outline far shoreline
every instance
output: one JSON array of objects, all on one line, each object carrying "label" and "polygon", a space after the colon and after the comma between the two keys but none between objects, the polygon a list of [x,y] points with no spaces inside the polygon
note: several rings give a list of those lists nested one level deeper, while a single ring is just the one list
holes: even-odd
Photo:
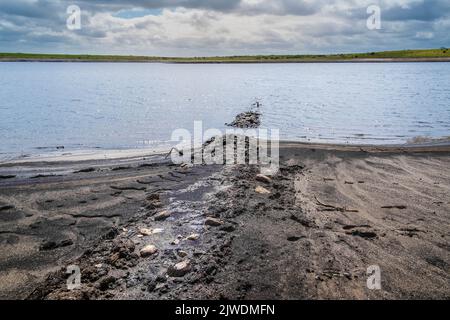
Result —
[{"label": "far shoreline", "polygon": [[450,62],[450,52],[447,48],[443,48],[389,51],[350,53],[318,54],[271,54],[208,56],[156,56],[134,55],[88,54],[70,54],[36,53],[6,52],[0,53],[0,62],[102,62],[113,63],[111,62],[158,63],[193,64],[219,64],[242,63],[375,63],[398,62]]},{"label": "far shoreline", "polygon": [[129,60],[101,59],[97,60],[87,59],[37,59],[29,58],[31,59],[13,58],[0,58],[0,62],[14,62],[57,63],[137,63],[182,64],[261,64],[309,64],[332,63],[413,63],[450,62],[450,57],[448,58],[399,58],[355,59],[349,59],[343,60],[335,59],[327,60],[301,59],[297,60],[293,59],[279,60],[227,60],[223,61],[217,60],[209,60],[203,61],[199,60],[185,61],[146,60]]}]

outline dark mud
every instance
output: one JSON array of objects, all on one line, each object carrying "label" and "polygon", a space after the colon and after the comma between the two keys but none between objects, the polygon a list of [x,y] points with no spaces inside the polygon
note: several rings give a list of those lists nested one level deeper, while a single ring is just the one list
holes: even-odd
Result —
[{"label": "dark mud", "polygon": [[[125,170],[110,170],[100,169],[64,177],[49,177],[40,179],[37,184],[27,181],[2,187],[0,195],[1,206],[12,206],[0,213],[9,215],[0,232],[1,240],[5,250],[1,252],[0,293],[5,298],[54,299],[379,299],[450,299],[449,270],[450,263],[448,227],[450,220],[450,154],[449,150],[385,150],[370,148],[336,148],[286,143],[281,145],[279,171],[271,177],[262,176],[257,165],[212,166],[204,165],[137,164]],[[369,290],[366,285],[367,267],[377,264],[382,271],[382,290]],[[66,268],[71,263],[81,268],[81,288],[68,291]],[[352,184],[347,181],[365,181]]]}]

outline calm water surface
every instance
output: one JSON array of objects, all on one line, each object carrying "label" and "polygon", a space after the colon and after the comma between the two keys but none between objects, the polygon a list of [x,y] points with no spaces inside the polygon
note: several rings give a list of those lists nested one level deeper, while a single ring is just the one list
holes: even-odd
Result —
[{"label": "calm water surface", "polygon": [[450,63],[328,64],[250,64],[194,65],[122,63],[0,63],[0,158],[51,151],[57,146],[65,146],[65,150],[102,148],[107,149],[138,148],[173,144],[170,139],[173,130],[179,128],[193,129],[193,120],[203,120],[205,128],[225,129],[224,123],[232,120],[237,113],[247,110],[257,97],[262,103],[263,127],[280,128],[281,138],[301,141],[370,144],[402,143],[415,136],[441,137],[450,135]]}]

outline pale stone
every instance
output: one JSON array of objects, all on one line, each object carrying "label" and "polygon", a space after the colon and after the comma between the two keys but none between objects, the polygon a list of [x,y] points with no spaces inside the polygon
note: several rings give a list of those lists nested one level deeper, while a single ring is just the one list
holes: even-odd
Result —
[{"label": "pale stone", "polygon": [[168,271],[167,272],[169,276],[174,277],[181,277],[188,273],[191,269],[190,261],[189,260],[185,260],[183,261],[178,263],[173,266],[169,267]]},{"label": "pale stone", "polygon": [[170,218],[171,213],[165,210],[165,211],[160,212],[155,215],[154,218],[157,221],[159,221],[167,219],[169,216]]},{"label": "pale stone", "polygon": [[270,194],[271,192],[265,188],[260,186],[258,186],[255,188],[255,192],[259,193],[260,194]]},{"label": "pale stone", "polygon": [[256,180],[259,181],[269,184],[270,184],[272,180],[271,178],[267,176],[262,174],[258,174],[256,177]]},{"label": "pale stone", "polygon": [[222,221],[216,218],[211,217],[207,217],[205,221],[205,225],[212,226],[220,226],[224,223]]},{"label": "pale stone", "polygon": [[194,241],[199,239],[200,235],[195,233],[190,235],[187,237],[187,241],[188,240]]},{"label": "pale stone", "polygon": [[140,250],[140,253],[141,257],[146,257],[150,256],[154,254],[158,251],[156,247],[153,245],[148,245],[144,247]]}]

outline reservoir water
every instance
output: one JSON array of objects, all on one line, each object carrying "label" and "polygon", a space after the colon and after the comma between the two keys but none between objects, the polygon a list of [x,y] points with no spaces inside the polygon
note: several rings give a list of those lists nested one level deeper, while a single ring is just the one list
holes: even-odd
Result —
[{"label": "reservoir water", "polygon": [[262,103],[262,128],[279,128],[282,139],[312,142],[360,144],[393,144],[402,143],[419,136],[439,138],[450,135],[450,63],[324,63],[302,64],[169,64],[147,63],[44,63],[2,62],[0,68],[0,158],[9,158],[55,150],[59,146],[64,146],[64,150],[125,149],[167,146],[176,143],[170,140],[172,131],[178,128],[193,130],[194,120],[202,120],[204,128],[226,129],[225,123],[233,120],[236,114],[247,110],[256,99]]}]

